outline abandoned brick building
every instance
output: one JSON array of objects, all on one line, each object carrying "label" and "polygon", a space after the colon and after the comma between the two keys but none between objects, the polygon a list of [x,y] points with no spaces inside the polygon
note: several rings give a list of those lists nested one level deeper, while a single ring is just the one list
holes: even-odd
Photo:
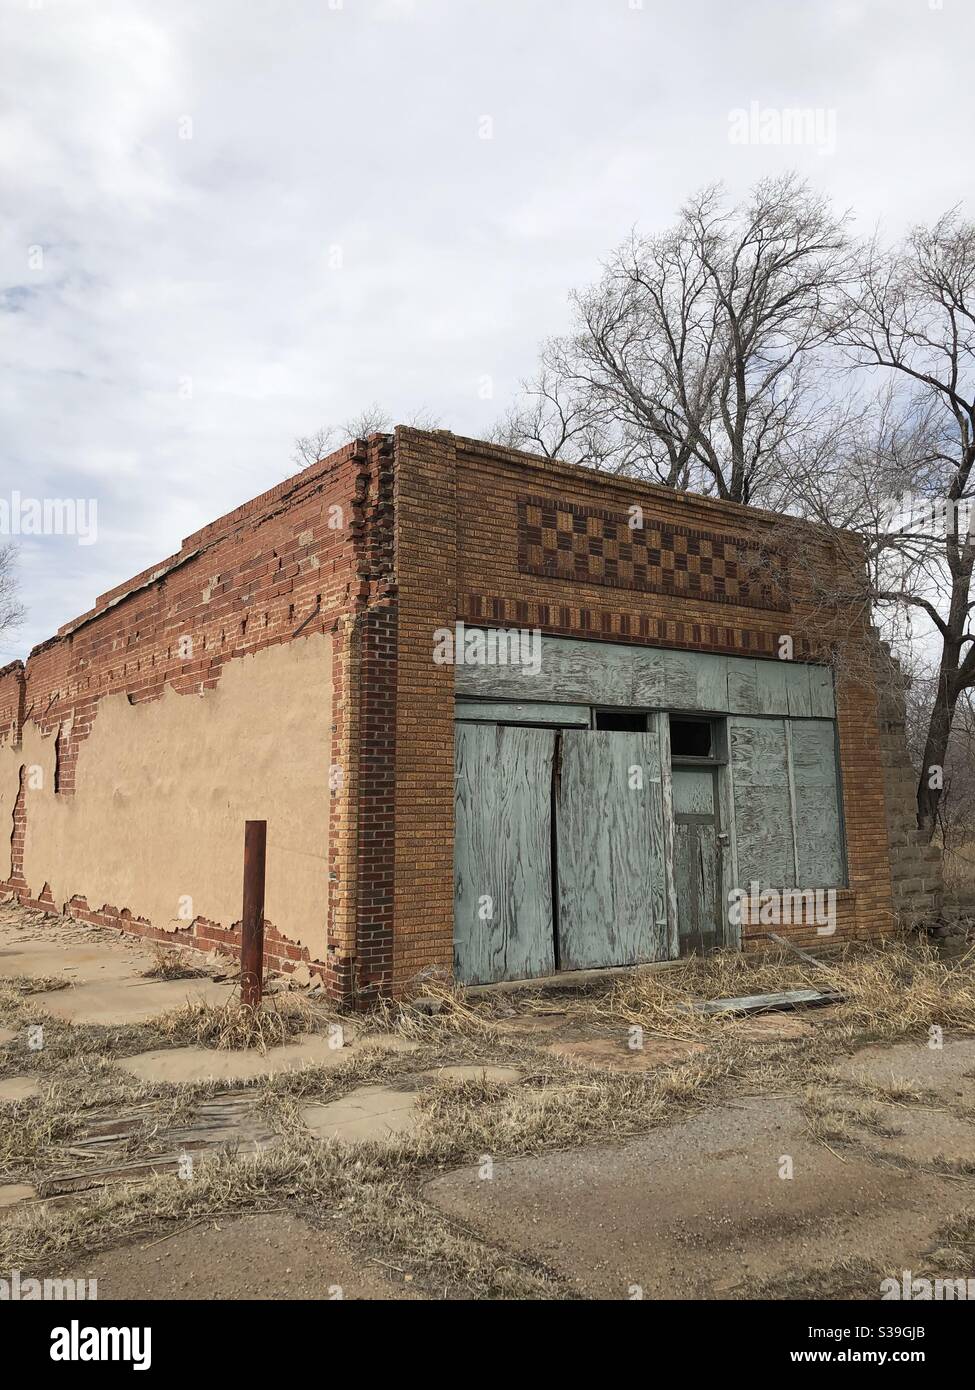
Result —
[{"label": "abandoned brick building", "polygon": [[[360,1005],[382,991],[401,995],[434,971],[472,984],[671,958],[689,950],[750,945],[769,929],[730,910],[738,888],[834,890],[833,938],[873,938],[934,903],[936,856],[910,830],[910,776],[896,700],[868,673],[833,669],[828,632],[813,641],[804,626],[810,575],[831,562],[827,537],[810,527],[801,551],[775,544],[775,517],[442,433],[404,429],[351,444],[187,538],[178,553],[122,584],[0,676],[0,887],[26,901],[154,939],[235,951],[239,934],[243,821],[268,821],[266,953],[269,967],[319,973],[336,999]],[[842,633],[874,642],[863,616],[837,610],[830,619]],[[775,929],[801,943],[818,940],[820,925],[809,917]]]}]

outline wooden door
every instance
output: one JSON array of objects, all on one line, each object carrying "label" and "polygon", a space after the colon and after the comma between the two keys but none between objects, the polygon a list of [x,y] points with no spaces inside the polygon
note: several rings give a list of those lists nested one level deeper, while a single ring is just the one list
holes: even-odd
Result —
[{"label": "wooden door", "polygon": [[551,859],[552,851],[552,780],[556,731],[548,729],[458,724],[455,728],[455,892],[454,935],[455,976],[459,983],[474,984],[547,975],[555,970]]},{"label": "wooden door", "polygon": [[562,969],[599,968],[669,958],[664,882],[663,817],[659,744],[657,733],[566,730],[561,735],[561,758],[557,786],[556,876],[558,885],[559,964]]},{"label": "wooden door", "polygon": [[675,881],[680,954],[703,953],[716,948],[724,942],[721,863],[720,854],[716,770],[711,767],[673,767],[673,786],[675,833]]}]

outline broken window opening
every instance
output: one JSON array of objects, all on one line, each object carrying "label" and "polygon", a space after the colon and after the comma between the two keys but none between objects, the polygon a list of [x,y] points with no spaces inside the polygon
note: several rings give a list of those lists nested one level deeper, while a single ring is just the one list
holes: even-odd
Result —
[{"label": "broken window opening", "polygon": [[595,714],[595,730],[638,732],[645,732],[647,728],[647,716],[645,712],[635,711],[624,709],[608,709],[602,710],[596,709]]}]

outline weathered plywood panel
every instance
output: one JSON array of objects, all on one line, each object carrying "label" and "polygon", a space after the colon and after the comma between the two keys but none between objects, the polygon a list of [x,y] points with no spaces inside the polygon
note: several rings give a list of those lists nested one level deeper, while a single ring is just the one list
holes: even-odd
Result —
[{"label": "weathered plywood panel", "polygon": [[544,701],[642,708],[665,708],[680,711],[804,717],[832,717],[832,681],[829,669],[796,662],[762,660],[613,643],[591,642],[543,635],[541,639],[541,668],[535,674],[509,665],[458,665],[455,678],[457,694],[484,700]]},{"label": "weathered plywood panel", "polygon": [[677,958],[679,951],[679,938],[675,873],[675,827],[673,797],[673,782],[669,715],[661,711],[652,718],[657,733],[660,765],[663,826],[663,854],[667,927],[668,958]]},{"label": "weathered plywood panel", "polygon": [[660,649],[634,647],[632,651],[631,668],[632,685],[631,690],[631,705],[637,708],[663,708],[666,704],[666,689],[665,670],[668,653]]},{"label": "weathered plywood panel", "polygon": [[810,695],[810,713],[812,717],[832,720],[836,717],[833,669],[829,667],[819,666],[809,666]]},{"label": "weathered plywood panel", "polygon": [[623,645],[543,637],[541,641],[541,665],[537,672],[512,666],[466,665],[456,667],[455,688],[457,693],[482,699],[548,700],[591,704],[630,705],[632,690],[632,648]]},{"label": "weathered plywood panel", "polygon": [[589,705],[571,705],[545,702],[457,701],[455,705],[455,718],[460,722],[523,723],[588,727],[590,723]]},{"label": "weathered plywood panel", "polygon": [[757,661],[740,658],[731,658],[728,663],[728,699],[727,708],[730,713],[751,714],[759,712]]},{"label": "weathered plywood panel", "polygon": [[756,682],[755,705],[748,713],[773,716],[786,714],[788,708],[788,693],[793,674],[791,664],[781,661],[755,661]]},{"label": "weathered plywood panel", "polygon": [[810,685],[810,666],[799,663],[791,663],[787,667],[789,677],[788,684],[788,715],[794,718],[806,718],[812,715],[812,701]]},{"label": "weathered plywood panel", "polygon": [[695,709],[704,711],[725,712],[727,707],[728,659],[724,656],[713,654],[698,654],[695,661],[696,693]]},{"label": "weathered plywood panel", "polygon": [[[700,878],[701,926],[704,933],[714,932],[713,945],[721,944],[723,915],[720,892],[719,851],[717,841],[717,827],[713,825],[698,825]],[[709,944],[705,936],[705,945]]]},{"label": "weathered plywood panel", "polygon": [[734,717],[729,720],[730,761],[732,774],[739,886],[747,887],[752,881],[758,881],[761,887],[795,887],[795,872],[785,724],[783,720]]},{"label": "weathered plywood panel", "polygon": [[551,795],[555,732],[551,730],[469,724],[455,728],[455,973],[459,983],[478,984],[550,974],[555,966],[551,878]]},{"label": "weathered plywood panel", "polygon": [[682,949],[687,951],[686,940],[700,932],[700,896],[698,890],[698,827],[693,824],[676,824],[674,835],[675,878],[679,929]]},{"label": "weathered plywood panel", "polygon": [[711,823],[679,823],[675,828],[675,874],[677,887],[681,953],[710,950],[721,944],[723,933],[720,888],[720,867],[716,827]]},{"label": "weathered plywood panel", "polygon": [[714,815],[715,809],[714,791],[715,775],[712,768],[690,768],[677,766],[673,771],[674,811],[676,815]]},{"label": "weathered plywood panel", "polygon": [[791,730],[799,879],[799,887],[835,887],[844,884],[844,865],[836,765],[835,728],[831,720],[804,720],[793,723]]},{"label": "weathered plywood panel", "polygon": [[665,658],[665,704],[667,708],[682,711],[695,711],[700,708],[698,701],[698,670],[701,657],[691,652],[667,651]]},{"label": "weathered plywood panel", "polygon": [[566,969],[593,968],[664,959],[670,956],[664,886],[663,819],[659,742],[656,733],[587,732],[567,731],[562,736],[561,774],[557,808],[557,839],[560,963]]}]

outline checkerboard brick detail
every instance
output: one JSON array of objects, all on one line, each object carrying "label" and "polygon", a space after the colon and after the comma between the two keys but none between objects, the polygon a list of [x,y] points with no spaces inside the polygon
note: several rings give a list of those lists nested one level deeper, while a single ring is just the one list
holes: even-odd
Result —
[{"label": "checkerboard brick detail", "polygon": [[536,496],[518,498],[518,559],[520,572],[559,580],[598,584],[612,587],[775,611],[789,611],[789,576],[787,559],[782,549],[723,533],[678,524],[655,513],[640,509],[625,514],[600,507]]}]

